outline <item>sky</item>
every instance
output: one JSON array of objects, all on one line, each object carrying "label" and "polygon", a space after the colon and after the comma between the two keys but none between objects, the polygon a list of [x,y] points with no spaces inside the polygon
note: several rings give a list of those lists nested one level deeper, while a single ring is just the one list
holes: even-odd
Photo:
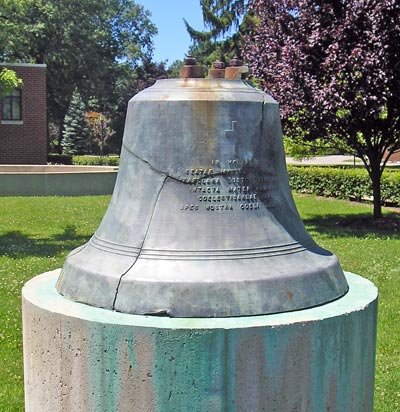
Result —
[{"label": "sky", "polygon": [[153,60],[157,62],[163,61],[167,61],[168,66],[176,60],[183,60],[191,43],[190,37],[186,30],[183,19],[184,17],[191,26],[198,30],[204,30],[200,0],[136,0],[136,3],[141,5],[151,12],[151,21],[157,26],[158,34],[154,38],[154,47],[155,45]]}]

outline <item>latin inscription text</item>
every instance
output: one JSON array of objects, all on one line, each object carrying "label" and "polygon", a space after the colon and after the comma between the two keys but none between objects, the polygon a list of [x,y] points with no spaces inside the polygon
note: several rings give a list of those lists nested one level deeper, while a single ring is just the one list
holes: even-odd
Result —
[{"label": "latin inscription text", "polygon": [[245,161],[237,159],[231,159],[224,163],[217,159],[211,160],[211,167],[204,167],[190,168],[186,169],[186,175],[183,180],[189,187],[192,198],[185,204],[181,205],[180,210],[187,212],[199,210],[201,208],[211,212],[217,212],[237,210],[248,211],[256,211],[260,209],[261,205],[272,207],[278,204],[277,199],[273,199],[275,191],[271,190],[271,186],[276,183],[277,177],[273,175],[269,176],[260,172],[258,160]]}]

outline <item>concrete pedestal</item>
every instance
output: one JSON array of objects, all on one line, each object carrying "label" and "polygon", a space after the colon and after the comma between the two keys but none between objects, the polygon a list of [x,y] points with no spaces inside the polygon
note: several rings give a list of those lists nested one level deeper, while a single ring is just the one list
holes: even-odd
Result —
[{"label": "concrete pedestal", "polygon": [[67,300],[56,292],[55,283],[59,274],[58,270],[37,276],[26,284],[23,290],[23,322],[26,412],[102,412],[124,411],[135,412],[273,412],[372,412],[376,334],[377,290],[371,282],[354,274],[345,274],[351,290],[345,296],[333,302],[307,310],[271,315],[234,318],[172,318],[129,315],[92,307]]}]

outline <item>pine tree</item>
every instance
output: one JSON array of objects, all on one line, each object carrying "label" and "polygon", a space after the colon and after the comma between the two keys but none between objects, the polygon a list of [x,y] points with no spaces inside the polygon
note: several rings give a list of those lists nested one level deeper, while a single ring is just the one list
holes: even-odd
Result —
[{"label": "pine tree", "polygon": [[79,93],[75,89],[67,113],[64,120],[63,138],[60,145],[63,147],[63,154],[71,155],[76,154],[83,154],[87,152],[89,143],[90,136],[89,127],[85,113],[85,106]]},{"label": "pine tree", "polygon": [[194,44],[189,48],[189,54],[197,58],[198,63],[204,64],[209,66],[216,60],[221,60],[227,63],[235,56],[241,57],[241,48],[244,42],[244,35],[247,31],[248,21],[251,18],[247,11],[248,0],[200,0],[200,5],[202,9],[204,23],[208,31],[197,31],[184,19],[186,28]]}]

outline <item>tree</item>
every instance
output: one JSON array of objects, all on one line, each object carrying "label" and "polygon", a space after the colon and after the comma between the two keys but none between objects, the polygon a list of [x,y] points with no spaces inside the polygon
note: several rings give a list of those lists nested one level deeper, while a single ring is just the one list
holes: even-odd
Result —
[{"label": "tree", "polygon": [[89,127],[85,111],[85,106],[79,93],[75,91],[72,98],[68,111],[65,117],[64,123],[63,138],[61,142],[61,145],[63,149],[63,154],[69,155],[80,154],[84,154],[88,151],[90,135]]},{"label": "tree", "polygon": [[67,1],[55,0],[8,0],[0,9],[0,61],[17,61],[47,64],[47,81],[49,120],[58,125],[61,131],[63,122],[73,91],[77,89],[86,103],[93,97],[97,99],[102,111],[112,112],[122,98],[117,83],[125,81],[142,61],[151,57],[153,49],[152,38],[156,33],[156,28],[149,19],[149,12],[131,0],[71,0]]},{"label": "tree", "polygon": [[200,4],[202,9],[204,23],[208,31],[200,31],[196,30],[184,19],[186,28],[194,43],[189,49],[189,54],[195,56],[199,63],[209,66],[216,60],[221,60],[227,62],[235,56],[241,57],[241,49],[243,44],[244,34],[246,32],[248,17],[246,13],[247,0],[200,0]]},{"label": "tree", "polygon": [[281,112],[286,133],[292,137],[312,141],[320,138],[339,148],[346,149],[363,161],[371,179],[374,201],[374,218],[382,217],[380,183],[383,170],[391,154],[400,148],[400,4],[398,0],[349,0],[345,1],[329,0],[251,0],[251,9],[257,20],[246,40],[244,54],[255,77],[261,86],[272,94],[281,104]]},{"label": "tree", "polygon": [[4,68],[0,70],[0,97],[6,95],[12,90],[22,85],[22,79],[18,78],[18,77],[14,71],[6,68]]},{"label": "tree", "polygon": [[179,78],[180,70],[181,66],[185,63],[181,60],[175,60],[169,65],[168,70],[168,78]]},{"label": "tree", "polygon": [[116,133],[110,126],[111,119],[103,113],[95,112],[88,112],[87,115],[90,131],[91,137],[93,141],[97,144],[99,148],[100,156],[104,156],[104,149],[107,145],[109,139]]},{"label": "tree", "polygon": [[144,89],[151,86],[159,79],[167,78],[169,76],[169,72],[165,67],[165,63],[155,63],[145,58],[144,61],[134,71],[130,71],[126,77],[121,77],[116,85],[117,91],[120,96],[118,104],[113,110],[112,128],[116,131],[117,138],[112,139],[112,144],[116,146],[110,148],[115,152],[118,152],[121,146],[126,113],[128,102],[130,98]]},{"label": "tree", "polygon": [[26,56],[26,52],[30,47],[30,42],[34,41],[35,37],[40,36],[40,33],[43,28],[43,24],[39,21],[35,21],[33,18],[29,18],[29,15],[33,15],[38,7],[42,0],[2,0],[0,8],[0,61],[10,61],[14,62],[23,61],[30,62],[31,59],[25,60]]}]

